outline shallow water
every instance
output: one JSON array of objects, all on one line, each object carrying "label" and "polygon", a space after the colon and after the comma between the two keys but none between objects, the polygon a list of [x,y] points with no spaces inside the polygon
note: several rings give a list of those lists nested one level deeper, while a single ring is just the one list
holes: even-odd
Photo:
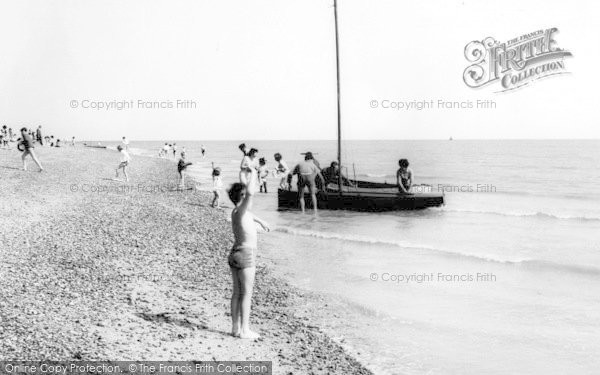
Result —
[{"label": "shallow water", "polygon": [[[343,158],[351,176],[380,181],[393,181],[398,158],[409,158],[417,183],[431,184],[433,190],[446,190],[446,206],[434,209],[377,214],[325,210],[316,215],[276,211],[275,179],[268,181],[273,192],[256,197],[255,212],[273,224],[275,232],[264,236],[261,254],[275,261],[277,272],[298,286],[323,294],[341,297],[352,307],[352,325],[326,316],[327,323],[368,361],[386,373],[424,374],[593,373],[600,365],[600,246],[600,141],[346,141]],[[236,180],[241,155],[235,142],[204,142],[207,152],[205,159],[199,153],[200,142],[177,142],[179,147],[185,145],[189,160],[195,163],[188,172],[209,188],[211,161],[222,168],[226,185]],[[313,151],[324,167],[335,157],[335,141],[281,142],[249,142],[274,167],[273,152],[281,152],[291,168],[301,157],[300,152]],[[160,142],[132,142],[133,153],[156,155]]]}]

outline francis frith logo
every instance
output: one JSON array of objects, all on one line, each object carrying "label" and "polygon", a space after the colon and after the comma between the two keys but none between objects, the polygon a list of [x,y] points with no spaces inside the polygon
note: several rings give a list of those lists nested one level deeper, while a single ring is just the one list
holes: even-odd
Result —
[{"label": "francis frith logo", "polygon": [[497,82],[501,85],[499,92],[511,90],[521,87],[541,78],[567,73],[564,59],[573,55],[569,51],[559,48],[555,39],[558,29],[554,28],[539,30],[512,39],[506,42],[501,43],[490,36],[480,41],[473,41],[466,45],[464,52],[466,59],[472,64],[464,70],[463,79],[466,85],[472,88],[479,88]]}]

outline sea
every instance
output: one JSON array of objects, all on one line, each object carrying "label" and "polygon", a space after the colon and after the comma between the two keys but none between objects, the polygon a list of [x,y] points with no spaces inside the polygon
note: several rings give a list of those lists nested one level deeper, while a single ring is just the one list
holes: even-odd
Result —
[{"label": "sea", "polygon": [[[600,144],[598,140],[367,140],[342,142],[342,171],[351,178],[394,183],[399,158],[408,158],[416,184],[429,185],[432,192],[445,192],[445,206],[423,210],[376,213],[340,211],[301,212],[277,210],[277,178],[268,179],[268,193],[256,196],[254,213],[270,223],[274,231],[261,234],[260,256],[273,262],[275,272],[294,286],[330,301],[315,317],[321,327],[378,374],[594,374],[600,367]],[[179,141],[175,141],[180,152],[183,146],[192,165],[189,170],[201,187],[210,190],[212,166],[222,168],[225,185],[237,181],[241,155],[236,141]],[[276,166],[273,154],[279,151],[291,168],[303,158],[302,153],[311,150],[323,168],[337,156],[337,141],[244,141],[248,146],[257,148],[271,170]],[[131,142],[133,162],[130,168],[135,169],[135,154],[156,157],[163,142]]]}]

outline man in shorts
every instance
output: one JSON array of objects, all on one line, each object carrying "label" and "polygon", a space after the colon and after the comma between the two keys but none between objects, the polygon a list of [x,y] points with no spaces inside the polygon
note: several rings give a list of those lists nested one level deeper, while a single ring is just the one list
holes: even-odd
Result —
[{"label": "man in shorts", "polygon": [[304,161],[299,163],[294,169],[294,174],[298,175],[298,194],[301,211],[305,213],[304,189],[308,187],[312,202],[315,214],[317,212],[316,183],[316,175],[323,179],[319,169],[314,160],[313,154],[310,151],[305,153]]}]

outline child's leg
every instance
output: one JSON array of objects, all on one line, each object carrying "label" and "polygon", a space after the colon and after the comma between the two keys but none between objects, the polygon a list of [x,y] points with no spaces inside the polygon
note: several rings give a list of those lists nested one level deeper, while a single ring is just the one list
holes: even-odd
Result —
[{"label": "child's leg", "polygon": [[27,170],[26,159],[27,154],[28,156],[28,151],[24,151],[22,154],[22,156],[23,170],[25,171]]},{"label": "child's leg", "polygon": [[250,330],[250,324],[249,320],[251,307],[251,303],[256,267],[251,267],[238,270],[238,277],[240,281],[239,298],[239,313],[241,317],[240,338],[249,338],[247,339],[259,338],[258,334]]},{"label": "child's leg", "polygon": [[29,151],[29,152],[32,158],[37,165],[40,170],[40,171],[44,169],[43,168],[36,155],[34,151],[32,150]]},{"label": "child's leg", "polygon": [[125,177],[125,181],[129,181],[128,175],[127,172],[127,166],[125,166],[127,165],[123,166],[123,173]]},{"label": "child's leg", "polygon": [[263,182],[264,188],[264,192],[267,193],[268,193],[267,188],[267,181],[265,181]]},{"label": "child's leg", "polygon": [[240,287],[240,282],[238,274],[238,270],[234,268],[230,268],[232,274],[233,286],[233,290],[231,300],[231,306],[232,328],[232,335],[235,336],[239,335],[241,327],[241,317],[239,313]]}]

